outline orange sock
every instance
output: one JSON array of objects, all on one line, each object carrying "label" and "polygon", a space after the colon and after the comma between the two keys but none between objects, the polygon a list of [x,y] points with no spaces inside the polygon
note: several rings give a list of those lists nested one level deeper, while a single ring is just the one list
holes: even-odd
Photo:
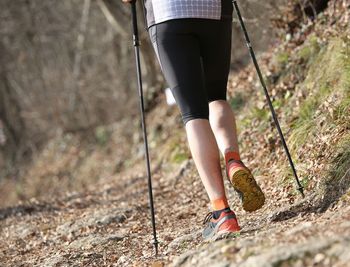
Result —
[{"label": "orange sock", "polygon": [[226,197],[217,199],[211,201],[212,208],[214,211],[221,210],[222,210],[229,207]]},{"label": "orange sock", "polygon": [[227,167],[229,161],[233,159],[234,160],[240,161],[241,160],[240,157],[239,153],[232,151],[226,151],[225,154],[225,162]]}]

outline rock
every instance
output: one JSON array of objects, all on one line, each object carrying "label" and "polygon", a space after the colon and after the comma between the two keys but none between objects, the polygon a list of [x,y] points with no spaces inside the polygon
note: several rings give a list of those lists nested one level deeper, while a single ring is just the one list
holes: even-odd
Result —
[{"label": "rock", "polygon": [[101,245],[105,244],[110,241],[115,241],[117,242],[123,240],[124,236],[123,236],[119,234],[114,234],[116,235],[107,236],[95,235],[91,235],[84,237],[75,240],[69,244],[69,247],[75,249],[90,249],[95,246],[97,245]]},{"label": "rock", "polygon": [[31,224],[27,223],[21,223],[17,225],[13,225],[11,231],[15,231],[17,235],[18,238],[24,239],[31,235],[33,235],[38,232],[38,231],[37,227]]},{"label": "rock", "polygon": [[128,259],[127,258],[126,256],[122,255],[118,260],[116,264],[116,266],[125,266],[125,264],[126,264]]},{"label": "rock", "polygon": [[111,241],[120,241],[124,239],[125,237],[124,235],[119,233],[119,234],[112,235],[108,237],[108,240]]},{"label": "rock", "polygon": [[200,237],[202,232],[201,230],[190,234],[189,234],[181,236],[175,239],[170,243],[169,244],[166,252],[164,253],[167,254],[171,252],[171,251],[175,250],[185,243],[186,242],[190,242]]},{"label": "rock", "polygon": [[123,210],[125,211],[117,210],[100,210],[96,212],[91,214],[85,214],[85,217],[79,219],[74,221],[70,221],[64,224],[57,227],[56,231],[59,236],[66,236],[79,230],[80,229],[85,227],[106,225],[110,224],[114,222],[117,223],[121,223],[125,221],[127,217],[126,214],[130,210]]},{"label": "rock", "polygon": [[[241,239],[234,240],[234,239],[223,240],[211,243],[196,250],[191,251],[184,254],[175,259],[172,266],[221,266],[258,267],[270,267],[278,265],[283,265],[284,262],[288,262],[292,259],[296,266],[304,266],[303,258],[312,257],[314,264],[325,263],[330,258],[337,258],[344,263],[348,263],[350,259],[350,238],[341,236],[335,236],[332,238],[328,238],[319,237],[310,239],[306,242],[302,243],[294,243],[261,248],[257,251],[251,250],[254,246],[250,241],[248,243]],[[235,257],[235,261],[230,261],[231,258],[226,258],[232,247],[234,251],[241,254]],[[305,223],[297,232],[304,227],[310,227],[309,223]]]},{"label": "rock", "polygon": [[327,255],[331,257],[335,257],[339,259],[340,261],[344,263],[348,263],[350,260],[350,239],[346,239],[348,240],[343,240],[343,242],[336,243],[332,245],[330,249],[327,251]]},{"label": "rock", "polygon": [[314,252],[314,251],[318,251],[328,246],[330,240],[313,240],[304,244],[285,245],[276,247],[262,251],[259,255],[248,257],[246,261],[241,264],[240,267],[271,267],[277,264],[281,264],[285,261],[292,259],[296,259],[304,257],[306,253],[310,254]]},{"label": "rock", "polygon": [[171,265],[171,267],[178,267],[183,266],[183,265],[187,260],[188,259],[194,254],[197,252],[194,251],[189,251],[185,253],[175,258],[175,259]]},{"label": "rock", "polygon": [[123,223],[126,219],[126,216],[123,214],[118,214],[112,215],[114,214],[110,214],[103,217],[98,220],[96,220],[96,222],[103,225],[107,225],[113,222],[119,223]]},{"label": "rock", "polygon": [[193,250],[186,253],[177,257],[171,266],[175,267],[182,266],[208,266],[223,267],[230,266],[230,262],[226,257],[222,257],[223,253],[220,250],[228,245],[228,240],[220,240],[200,247],[198,250]]},{"label": "rock", "polygon": [[299,232],[302,232],[307,229],[311,227],[312,227],[312,223],[310,222],[303,222],[305,223],[301,223],[291,229],[287,231],[286,230],[286,235],[293,235]]},{"label": "rock", "polygon": [[63,256],[57,253],[54,255],[48,255],[41,263],[37,263],[33,266],[36,267],[51,267],[62,266],[66,266],[64,265],[63,265],[65,260]]},{"label": "rock", "polygon": [[320,263],[325,259],[325,255],[321,253],[319,253],[315,255],[314,259],[314,263],[316,264]]},{"label": "rock", "polygon": [[162,262],[158,261],[154,262],[151,264],[151,267],[163,267],[164,265]]}]

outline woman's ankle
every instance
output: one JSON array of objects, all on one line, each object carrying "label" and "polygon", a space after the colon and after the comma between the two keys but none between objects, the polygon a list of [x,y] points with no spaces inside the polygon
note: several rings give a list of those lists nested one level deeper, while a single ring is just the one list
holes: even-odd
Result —
[{"label": "woman's ankle", "polygon": [[238,151],[234,151],[233,149],[229,148],[225,150],[225,154],[224,155],[226,166],[227,166],[230,160],[241,161],[240,155]]}]

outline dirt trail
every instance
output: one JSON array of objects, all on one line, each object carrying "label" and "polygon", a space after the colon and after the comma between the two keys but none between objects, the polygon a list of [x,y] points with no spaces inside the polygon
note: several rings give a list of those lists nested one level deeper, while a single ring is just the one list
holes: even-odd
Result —
[{"label": "dirt trail", "polygon": [[[148,202],[147,182],[141,146],[133,148],[137,153],[128,157],[128,146],[121,146],[118,154],[127,158],[118,159],[125,165],[116,175],[108,175],[97,183],[91,185],[82,193],[70,193],[63,197],[48,196],[45,201],[31,200],[16,206],[0,209],[0,266],[238,266],[349,266],[350,256],[350,130],[349,119],[350,49],[350,35],[348,27],[350,9],[338,1],[337,9],[331,10],[314,23],[303,25],[293,41],[284,41],[260,58],[269,84],[276,109],[289,142],[301,180],[305,187],[306,198],[302,199],[295,191],[288,165],[261,93],[261,89],[251,66],[231,75],[229,86],[230,102],[237,110],[241,140],[242,155],[268,198],[262,209],[254,213],[246,213],[241,209],[239,199],[226,181],[229,202],[238,216],[243,231],[237,236],[211,243],[203,243],[201,237],[202,221],[209,210],[207,197],[189,154],[183,129],[176,108],[167,108],[164,99],[148,115],[156,217],[160,245],[158,257],[154,257]],[[323,90],[322,84],[331,85],[331,90]],[[317,79],[317,83],[309,82]]]},{"label": "dirt trail", "polygon": [[[283,205],[269,196],[276,195],[274,187],[266,187],[265,178],[257,177],[268,197],[266,205],[261,211],[251,214],[244,213],[232,191],[228,191],[242,226],[242,231],[239,237],[202,245],[200,234],[201,222],[207,211],[207,198],[191,163],[184,162],[184,173],[156,171],[154,175],[155,198],[160,246],[160,254],[158,258],[152,257],[151,233],[145,177],[125,174],[115,183],[101,185],[97,190],[83,194],[76,194],[64,199],[45,203],[29,203],[23,206],[1,211],[1,238],[0,245],[2,266],[150,266],[161,266],[172,262],[174,266],[255,266],[304,266],[347,266],[350,255],[350,197],[337,202],[325,212],[322,212],[322,201],[314,203],[314,195],[307,194],[306,199],[291,206]],[[349,174],[345,179],[350,180]]]}]

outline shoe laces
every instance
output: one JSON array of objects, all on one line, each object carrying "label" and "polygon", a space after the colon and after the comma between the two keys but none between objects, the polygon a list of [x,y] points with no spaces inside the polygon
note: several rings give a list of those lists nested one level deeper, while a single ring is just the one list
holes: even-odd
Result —
[{"label": "shoe laces", "polygon": [[213,212],[209,212],[205,217],[203,223],[203,224],[207,224],[213,217]]}]

